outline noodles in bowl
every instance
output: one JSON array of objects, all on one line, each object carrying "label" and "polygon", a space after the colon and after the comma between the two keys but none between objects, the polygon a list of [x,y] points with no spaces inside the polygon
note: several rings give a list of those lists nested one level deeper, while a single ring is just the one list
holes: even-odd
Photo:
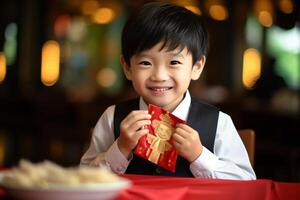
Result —
[{"label": "noodles in bowl", "polygon": [[58,200],[62,199],[66,200],[67,199],[110,199],[115,197],[122,190],[130,186],[132,184],[126,179],[118,176],[105,168],[80,167],[64,168],[50,161],[45,161],[40,163],[34,164],[26,160],[21,160],[19,166],[14,168],[9,172],[1,173],[0,182],[1,184],[11,196],[21,200],[29,199],[33,200],[38,199],[46,200],[54,199]]}]

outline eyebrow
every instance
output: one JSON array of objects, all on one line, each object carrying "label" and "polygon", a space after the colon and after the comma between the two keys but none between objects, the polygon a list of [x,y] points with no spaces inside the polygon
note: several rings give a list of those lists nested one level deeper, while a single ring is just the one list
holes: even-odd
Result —
[{"label": "eyebrow", "polygon": [[136,55],[134,56],[139,57],[149,57],[149,55],[151,56],[151,54],[150,54],[146,54],[142,52],[140,53],[136,53]]},{"label": "eyebrow", "polygon": [[171,53],[169,54],[173,57],[180,58],[182,58],[183,60],[184,56],[181,52],[177,53]]},{"label": "eyebrow", "polygon": [[[174,57],[184,58],[184,54],[183,56],[182,52],[175,53],[171,52],[168,52],[167,54],[173,57]],[[139,53],[135,55],[138,57],[151,57],[152,55],[151,54]]]}]

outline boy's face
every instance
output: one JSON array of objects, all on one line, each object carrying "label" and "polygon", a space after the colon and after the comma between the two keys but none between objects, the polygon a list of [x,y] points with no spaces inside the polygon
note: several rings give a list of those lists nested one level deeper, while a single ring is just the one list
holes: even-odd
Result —
[{"label": "boy's face", "polygon": [[126,64],[123,58],[121,58],[121,64],[122,62],[124,72],[128,80],[131,80],[134,88],[139,95],[142,96],[145,102],[153,104],[163,108],[169,111],[173,111],[182,100],[185,93],[189,86],[191,80],[195,80],[198,79],[203,69],[205,62],[205,57],[201,58],[194,66],[192,60],[192,56],[185,47],[181,52],[178,48],[169,52],[167,48],[161,49],[162,43],[159,43],[150,49],[144,51],[134,55],[130,60],[130,67]]}]

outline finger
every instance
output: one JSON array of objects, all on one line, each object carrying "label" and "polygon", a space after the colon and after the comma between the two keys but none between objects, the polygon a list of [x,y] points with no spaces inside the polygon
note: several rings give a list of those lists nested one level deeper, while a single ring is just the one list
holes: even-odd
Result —
[{"label": "finger", "polygon": [[183,138],[188,138],[190,134],[189,132],[188,132],[184,129],[180,127],[176,127],[174,134],[175,134],[175,133]]},{"label": "finger", "polygon": [[149,132],[149,130],[147,129],[142,129],[140,130],[135,132],[135,137],[138,139],[146,134],[150,133]]},{"label": "finger", "polygon": [[122,121],[126,124],[130,125],[136,122],[136,121],[143,120],[151,119],[151,115],[147,112],[149,111],[139,110],[137,111],[133,111]]},{"label": "finger", "polygon": [[145,129],[145,125],[146,126],[151,124],[151,120],[142,120],[138,121],[133,124],[132,123],[130,127],[128,127],[128,129],[136,132],[137,131],[143,129]]},{"label": "finger", "polygon": [[177,151],[178,149],[179,151],[180,146],[181,148],[181,143],[177,142],[178,141],[173,140],[173,145]]},{"label": "finger", "polygon": [[173,145],[180,155],[181,155],[181,154],[184,149],[184,144],[176,141],[173,141]]},{"label": "finger", "polygon": [[188,132],[194,132],[195,130],[193,128],[186,124],[182,123],[177,123],[176,126],[176,128],[179,128],[184,130]]},{"label": "finger", "polygon": [[175,133],[172,135],[173,143],[183,144],[185,140],[185,138],[180,135],[181,134]]},{"label": "finger", "polygon": [[126,134],[130,137],[136,137],[134,136],[138,131],[143,130],[147,130],[147,131],[149,130],[144,127],[151,124],[151,120],[143,120],[139,121],[135,122],[137,123],[132,124],[129,126],[122,126],[121,132],[126,132]]},{"label": "finger", "polygon": [[197,136],[199,135],[197,131],[191,127],[185,124],[180,124],[176,125],[175,131],[182,135],[184,138],[188,138],[194,136],[192,135],[197,135]]},{"label": "finger", "polygon": [[145,119],[149,119],[151,118],[151,114],[150,116],[147,111],[140,110],[138,111],[133,111],[123,120],[122,121],[120,125],[120,127],[127,130],[130,126],[131,126],[137,121]]}]

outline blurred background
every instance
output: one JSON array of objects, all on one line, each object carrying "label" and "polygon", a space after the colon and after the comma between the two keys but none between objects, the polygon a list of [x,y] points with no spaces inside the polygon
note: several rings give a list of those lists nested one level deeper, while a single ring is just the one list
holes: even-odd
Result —
[{"label": "blurred background", "polygon": [[[88,147],[92,129],[106,107],[117,102],[136,96],[130,84],[124,77],[119,63],[120,51],[120,39],[122,28],[129,14],[139,8],[147,0],[2,0],[0,6],[0,166],[9,167],[16,165],[22,157],[34,162],[48,159],[65,166],[77,165],[82,155]],[[190,89],[193,95],[217,106],[232,117],[237,129],[250,128],[256,131],[255,163],[254,167],[258,178],[267,178],[280,181],[300,181],[300,134],[299,130],[300,44],[299,0],[176,0],[170,1],[186,7],[202,17],[210,34],[210,48],[205,69],[200,80],[192,83]]]}]

